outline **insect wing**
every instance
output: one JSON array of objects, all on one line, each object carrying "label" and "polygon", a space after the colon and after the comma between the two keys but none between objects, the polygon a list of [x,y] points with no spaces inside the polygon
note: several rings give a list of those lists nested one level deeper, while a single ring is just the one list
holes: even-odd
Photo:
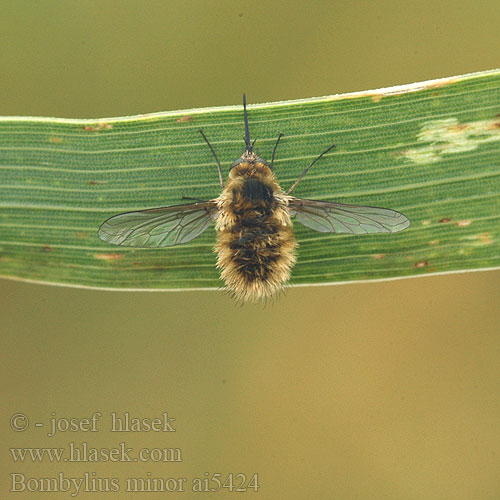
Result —
[{"label": "insect wing", "polygon": [[217,204],[215,200],[204,202],[165,207],[125,213],[114,216],[105,221],[99,229],[99,237],[104,241],[116,245],[150,248],[166,247],[185,243],[201,235],[208,227],[217,214]]},{"label": "insect wing", "polygon": [[334,202],[327,202],[296,198],[292,197],[289,201],[289,207],[292,215],[296,215],[297,220],[303,225],[320,232],[360,234],[377,233],[392,233],[401,231],[409,227],[410,223],[407,217],[400,213],[391,209],[343,204]]}]

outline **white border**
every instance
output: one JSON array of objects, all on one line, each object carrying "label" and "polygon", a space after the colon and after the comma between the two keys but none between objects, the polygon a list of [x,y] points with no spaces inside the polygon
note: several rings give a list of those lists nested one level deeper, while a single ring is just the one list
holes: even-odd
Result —
[{"label": "white border", "polygon": [[[412,83],[371,90],[359,91],[333,95],[301,99],[253,104],[248,105],[249,109],[267,108],[293,104],[302,104],[311,102],[328,101],[367,96],[384,96],[412,92],[431,87],[437,87],[468,79],[479,76],[488,76],[494,74],[500,74],[500,68],[454,76]],[[241,109],[241,104],[236,105],[200,108],[150,113],[130,116],[86,119],[47,117],[15,116],[0,116],[0,122],[8,122],[10,121],[21,122],[31,121],[76,124],[93,124],[101,122],[109,123],[114,122],[137,121],[157,118],[209,113],[220,111],[233,111]]]},{"label": "white border", "polygon": [[[51,282],[41,281],[4,275],[0,275],[0,279],[23,282],[38,285],[42,285],[99,291],[126,292],[173,292],[224,291],[225,287],[175,288],[114,288]],[[500,270],[500,266],[494,267],[436,272],[425,274],[406,276],[400,276],[385,278],[381,278],[320,283],[294,284],[287,284],[284,288],[295,288],[344,285],[353,284],[363,284],[385,282],[407,279],[429,277],[476,272]]]}]

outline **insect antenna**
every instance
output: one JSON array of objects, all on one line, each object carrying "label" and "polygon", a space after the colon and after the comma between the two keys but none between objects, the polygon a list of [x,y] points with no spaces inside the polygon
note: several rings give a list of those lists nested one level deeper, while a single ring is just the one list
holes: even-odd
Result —
[{"label": "insect antenna", "polygon": [[284,134],[280,132],[274,147],[271,160],[270,169],[273,170],[273,167],[276,150],[281,138]]},{"label": "insect antenna", "polygon": [[199,131],[211,150],[214,157],[216,161],[218,167],[218,171],[220,182],[222,189],[224,186],[221,165],[219,160],[212,145],[210,143],[203,131],[201,128]]},{"label": "insect antenna", "polygon": [[327,153],[335,147],[335,144],[333,144],[330,146],[312,161],[310,165],[307,167],[305,169],[299,177],[286,193],[290,194],[292,191],[307,173],[312,166],[321,158]]}]

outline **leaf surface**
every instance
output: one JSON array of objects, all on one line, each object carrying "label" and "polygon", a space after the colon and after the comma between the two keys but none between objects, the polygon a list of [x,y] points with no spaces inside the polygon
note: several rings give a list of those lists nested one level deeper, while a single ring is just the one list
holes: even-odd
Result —
[{"label": "leaf surface", "polygon": [[[400,233],[357,235],[319,233],[296,222],[295,231],[300,246],[291,284],[314,284],[390,278],[500,267],[500,70],[486,72],[373,91],[295,101],[249,106],[250,131],[259,155],[269,161],[278,133],[284,133],[276,154],[275,171],[283,190],[288,189],[312,160],[334,142],[337,147],[317,162],[293,192],[296,197],[393,209],[408,216],[412,227]],[[198,129],[204,129],[227,173],[232,162],[242,154],[244,129],[242,105],[229,107],[161,113],[131,117],[94,120],[16,117],[0,117],[0,276],[41,282],[101,288],[140,289],[212,288],[220,286],[213,248],[216,233],[212,227],[187,244],[159,249],[143,249],[108,245],[97,237],[99,225],[114,214],[184,203],[183,196],[206,200],[217,197],[220,190],[216,164]]]}]

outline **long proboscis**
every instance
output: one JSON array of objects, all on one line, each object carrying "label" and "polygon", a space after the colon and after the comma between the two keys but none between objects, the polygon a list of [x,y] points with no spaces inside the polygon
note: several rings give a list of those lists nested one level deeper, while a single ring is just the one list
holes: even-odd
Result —
[{"label": "long proboscis", "polygon": [[248,122],[246,103],[246,96],[247,95],[243,94],[244,117],[245,127],[245,139],[246,147],[247,151],[251,151],[253,147],[253,144],[251,144],[250,139],[249,127]]}]

